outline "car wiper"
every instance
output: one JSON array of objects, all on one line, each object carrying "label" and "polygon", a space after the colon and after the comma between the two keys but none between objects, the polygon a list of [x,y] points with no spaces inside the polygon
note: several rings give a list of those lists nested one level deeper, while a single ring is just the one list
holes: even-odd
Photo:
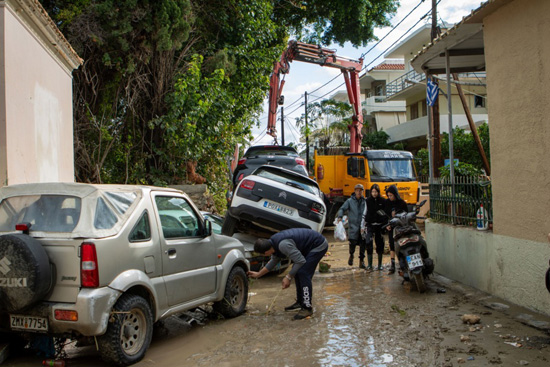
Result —
[{"label": "car wiper", "polygon": [[305,189],[300,185],[296,183],[289,181],[287,181],[286,184],[287,185],[303,190]]}]

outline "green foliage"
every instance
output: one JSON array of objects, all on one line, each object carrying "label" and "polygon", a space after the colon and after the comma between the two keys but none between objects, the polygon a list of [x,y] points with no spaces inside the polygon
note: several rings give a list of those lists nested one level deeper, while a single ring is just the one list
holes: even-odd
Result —
[{"label": "green foliage", "polygon": [[277,23],[287,27],[290,33],[301,36],[306,43],[318,43],[326,45],[333,43],[343,44],[348,41],[355,46],[366,46],[369,40],[376,39],[372,30],[376,27],[390,26],[389,16],[395,12],[398,4],[398,0],[307,0],[303,1],[273,0],[274,8],[274,18]]},{"label": "green foliage", "polygon": [[233,151],[235,144],[250,139],[252,123],[256,122],[269,86],[269,77],[274,63],[285,49],[290,33],[302,39],[341,44],[349,40],[354,45],[365,44],[373,38],[373,26],[388,25],[387,14],[394,12],[397,2],[393,0],[312,0],[299,2],[283,0],[70,0],[41,0],[42,4],[74,48],[84,60],[84,65],[74,72],[75,179],[82,182],[131,183],[163,185],[179,184],[187,180],[186,162],[197,162],[197,173],[206,177],[212,192],[229,187],[226,159]]},{"label": "green foliage", "polygon": [[[455,165],[454,172],[455,177],[470,176],[479,176],[482,174],[482,170],[470,164],[462,162],[459,162],[458,165]],[[450,177],[450,165],[439,168],[440,173],[440,177]]]},{"label": "green foliage", "polygon": [[416,162],[417,174],[421,176],[428,176],[429,174],[429,153],[428,149],[422,148],[417,153],[415,158]]},{"label": "green foliage", "polygon": [[404,148],[403,143],[398,143],[390,144],[388,143],[389,135],[385,131],[381,130],[380,131],[364,134],[362,141],[362,146],[367,147],[371,149],[384,149],[403,150]]},{"label": "green foliage", "polygon": [[[348,130],[348,126],[351,122],[351,115],[353,112],[352,106],[347,103],[329,99],[318,102],[309,103],[307,108],[308,114],[308,127],[305,126],[305,113],[296,119],[296,125],[303,137],[308,133],[310,137],[319,139],[319,147],[325,147],[337,145],[342,145],[343,137]],[[329,124],[328,120],[337,120]]]},{"label": "green foliage", "polygon": [[[473,136],[472,134],[460,128],[456,127],[453,131],[453,143],[454,157],[458,159],[462,163],[467,163],[479,169],[483,169],[483,163]],[[489,125],[484,123],[477,128],[478,134],[488,160],[490,163],[490,152]],[[449,134],[447,133],[442,134],[441,145],[442,155],[444,159],[449,159]]]}]

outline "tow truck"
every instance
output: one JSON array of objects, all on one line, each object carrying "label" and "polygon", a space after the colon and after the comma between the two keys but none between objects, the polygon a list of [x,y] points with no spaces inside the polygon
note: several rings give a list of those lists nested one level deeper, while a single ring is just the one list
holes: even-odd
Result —
[{"label": "tow truck", "polygon": [[379,185],[384,196],[386,188],[392,185],[396,185],[402,198],[410,205],[416,204],[419,197],[419,184],[416,177],[412,154],[406,151],[384,150],[363,150],[361,146],[363,121],[361,108],[359,74],[362,69],[363,59],[356,60],[336,55],[335,50],[291,40],[279,61],[276,61],[270,79],[269,104],[267,134],[273,137],[277,144],[276,122],[278,105],[284,105],[284,97],[282,93],[285,81],[282,76],[289,73],[291,61],[299,61],[339,69],[343,74],[349,101],[353,109],[352,123],[348,126],[350,133],[350,141],[349,152],[342,154],[322,154],[315,149],[313,176],[317,181],[324,195],[327,206],[327,218],[326,223],[332,223],[338,210],[343,203],[353,192],[354,186],[358,183],[363,184],[368,194],[370,186],[375,183]]}]

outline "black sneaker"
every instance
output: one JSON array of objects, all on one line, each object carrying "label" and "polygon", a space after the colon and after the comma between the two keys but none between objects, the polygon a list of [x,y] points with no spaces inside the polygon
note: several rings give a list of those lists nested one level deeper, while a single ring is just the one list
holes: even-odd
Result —
[{"label": "black sneaker", "polygon": [[349,259],[348,260],[348,265],[351,266],[353,265],[353,255],[350,255]]},{"label": "black sneaker", "polygon": [[303,308],[294,316],[294,320],[300,320],[305,319],[312,316],[313,313],[312,309],[309,309]]},{"label": "black sneaker", "polygon": [[295,302],[295,303],[291,305],[284,308],[285,311],[293,311],[298,310],[302,308],[299,302]]},{"label": "black sneaker", "polygon": [[362,269],[366,269],[366,267],[364,261],[360,261],[360,263],[359,267]]},{"label": "black sneaker", "polygon": [[396,270],[395,265],[392,263],[388,273],[390,274],[394,274]]}]

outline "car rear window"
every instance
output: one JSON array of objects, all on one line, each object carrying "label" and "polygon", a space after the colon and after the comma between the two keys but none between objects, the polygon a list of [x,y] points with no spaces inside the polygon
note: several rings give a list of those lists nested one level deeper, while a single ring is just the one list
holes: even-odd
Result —
[{"label": "car rear window", "polygon": [[260,156],[265,155],[278,155],[283,156],[298,157],[298,153],[294,149],[290,148],[280,147],[274,146],[276,147],[259,147],[249,148],[245,154],[244,157]]},{"label": "car rear window", "polygon": [[273,180],[284,184],[293,187],[297,188],[318,196],[321,195],[318,186],[313,182],[306,178],[291,174],[283,171],[260,167],[254,172],[254,176],[255,175]]},{"label": "car rear window", "polygon": [[31,223],[31,231],[54,232],[71,232],[76,226],[80,218],[81,210],[81,199],[73,196],[59,195],[28,195],[13,197],[3,200],[0,204],[0,231],[15,231],[15,224],[26,222]]}]

